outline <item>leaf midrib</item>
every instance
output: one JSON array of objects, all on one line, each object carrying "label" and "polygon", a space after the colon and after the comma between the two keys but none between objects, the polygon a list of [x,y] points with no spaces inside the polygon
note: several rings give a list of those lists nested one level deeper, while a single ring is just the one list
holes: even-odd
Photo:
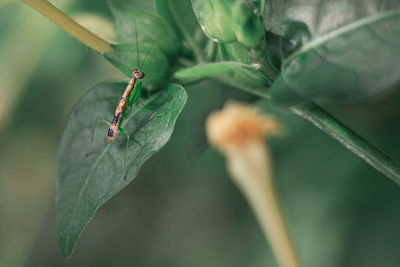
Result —
[{"label": "leaf midrib", "polygon": [[318,37],[309,42],[294,53],[284,60],[282,66],[282,70],[288,64],[295,58],[302,54],[307,52],[329,41],[330,40],[364,26],[378,21],[387,19],[395,16],[400,15],[400,7],[398,9],[376,14],[359,20],[351,23],[332,31]]}]

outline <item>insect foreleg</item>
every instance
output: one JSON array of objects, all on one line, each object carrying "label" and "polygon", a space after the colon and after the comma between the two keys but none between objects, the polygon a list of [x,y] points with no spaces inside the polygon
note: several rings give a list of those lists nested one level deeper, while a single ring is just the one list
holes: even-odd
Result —
[{"label": "insect foreleg", "polygon": [[140,97],[142,89],[142,83],[139,81],[137,81],[134,88],[133,92],[131,94],[128,99],[128,106],[131,107],[137,100]]},{"label": "insect foreleg", "polygon": [[127,139],[126,146],[125,150],[123,163],[124,175],[123,174],[124,179],[126,179],[127,173],[127,163],[126,163],[128,151],[129,147],[130,137],[129,133],[124,129],[120,127],[119,126],[119,130],[125,135],[126,135]]}]

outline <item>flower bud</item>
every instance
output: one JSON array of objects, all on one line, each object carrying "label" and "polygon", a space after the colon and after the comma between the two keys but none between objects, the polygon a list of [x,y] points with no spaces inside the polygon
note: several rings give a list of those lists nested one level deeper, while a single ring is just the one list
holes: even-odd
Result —
[{"label": "flower bud", "polygon": [[260,17],[256,16],[251,8],[245,3],[241,1],[236,1],[232,8],[232,17],[233,19],[232,28],[238,41],[248,48],[254,48],[259,44],[261,39],[264,35],[264,29]]},{"label": "flower bud", "polygon": [[253,8],[241,0],[192,0],[193,8],[199,23],[205,34],[210,38],[217,42],[228,43],[238,41],[247,47],[252,48],[258,45],[264,33],[263,25],[259,17],[253,12]]}]

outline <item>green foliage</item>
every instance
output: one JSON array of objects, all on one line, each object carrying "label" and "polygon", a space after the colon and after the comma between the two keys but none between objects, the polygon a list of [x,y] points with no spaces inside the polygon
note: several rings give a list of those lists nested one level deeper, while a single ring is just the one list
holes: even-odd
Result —
[{"label": "green foliage", "polygon": [[234,71],[246,71],[246,69],[256,69],[256,66],[247,65],[240,62],[232,62],[226,61],[224,62],[210,63],[204,64],[200,64],[195,66],[180,70],[174,73],[174,77],[180,79],[194,79],[210,77],[216,76],[222,73]]},{"label": "green foliage", "polygon": [[195,19],[193,11],[190,0],[155,0],[155,6],[161,18],[173,29],[177,36],[183,39],[188,38],[198,31],[199,26]]},{"label": "green foliage", "polygon": [[209,38],[214,39],[219,42],[232,42],[236,40],[235,32],[232,29],[232,4],[234,4],[235,0],[192,0],[192,5],[199,23],[201,26],[204,32]]},{"label": "green foliage", "polygon": [[292,108],[292,111],[296,114],[306,119],[313,121],[316,126],[324,131],[341,143],[348,149],[364,160],[374,168],[393,180],[396,183],[400,185],[400,165],[381,151],[368,143],[368,142],[344,125],[318,106],[312,103],[306,103]]},{"label": "green foliage", "polygon": [[[169,60],[157,46],[147,43],[140,43],[138,48],[136,44],[114,45],[113,48],[116,51],[104,54],[104,57],[119,69],[127,76],[131,76],[132,70],[138,68],[143,64],[142,70],[145,74],[145,76],[142,80],[144,85],[151,84],[158,84],[164,82],[169,74]],[[138,65],[138,55],[137,51],[139,51],[139,61],[140,65]]]},{"label": "green foliage", "polygon": [[[155,7],[160,17],[139,9],[136,5],[124,6],[118,1],[109,1],[122,44],[111,46],[116,50],[103,56],[130,78],[132,70],[143,65],[145,87],[157,90],[170,81],[181,82],[211,77],[231,86],[284,105],[279,107],[306,119],[333,137],[365,161],[395,181],[399,183],[400,171],[399,165],[311,101],[317,99],[333,102],[368,97],[388,91],[400,78],[399,68],[400,56],[400,4],[396,1],[318,1],[274,0],[265,2],[251,1],[255,6],[232,0],[192,0],[193,8],[189,0],[155,0]],[[75,108],[70,118],[61,144],[57,185],[57,223],[60,243],[64,254],[70,256],[82,232],[100,206],[134,179],[144,161],[161,148],[169,139],[176,119],[187,101],[183,87],[169,84],[159,93],[145,101],[152,111],[138,107],[133,116],[124,121],[124,126],[133,137],[128,152],[128,179],[123,180],[123,158],[126,138],[120,133],[113,145],[106,145],[106,125],[100,125],[93,152],[86,157],[96,116],[111,119],[125,84],[103,84],[90,91]],[[221,43],[215,44],[211,43],[206,47],[200,26],[211,40],[218,39]],[[253,12],[256,6],[265,6],[263,12]],[[265,13],[263,26],[258,13]]]},{"label": "green foliage", "polygon": [[[171,136],[175,122],[186,102],[187,97],[185,91],[181,86],[172,84],[167,85],[164,90],[144,101],[142,106],[136,105],[130,116],[124,120],[122,127],[128,132],[131,138],[126,161],[128,168],[127,175],[124,179],[124,158],[127,139],[121,132],[113,143],[108,144],[106,140],[107,125],[96,120],[96,117],[107,118],[111,119],[114,114],[115,105],[119,101],[122,89],[126,87],[126,83],[105,83],[94,88],[85,96],[76,105],[68,121],[60,147],[57,186],[56,208],[57,214],[57,226],[60,246],[64,255],[70,257],[82,232],[93,216],[97,209],[134,179],[143,163],[152,155],[162,148]],[[87,155],[96,128],[93,150]]]},{"label": "green foliage", "polygon": [[242,1],[232,0],[192,0],[193,7],[198,21],[206,35],[217,42],[230,43],[238,41],[248,48],[252,48],[257,47],[260,43],[261,39],[264,35],[264,29],[261,21],[261,17],[255,14],[254,8],[248,3]]},{"label": "green foliage", "polygon": [[238,41],[248,48],[255,48],[260,44],[261,40],[264,36],[264,30],[262,21],[260,16],[255,16],[254,11],[249,5],[241,1],[236,1],[232,8],[232,20],[233,18],[232,28]]},{"label": "green foliage", "polygon": [[122,43],[136,43],[137,40],[140,43],[154,43],[169,57],[175,57],[181,50],[181,44],[172,31],[162,20],[161,18],[150,13],[135,6],[130,6],[122,5],[121,2],[113,0],[108,2],[115,20],[117,30]]},{"label": "green foliage", "polygon": [[[265,22],[266,30],[282,37],[281,45],[278,57],[283,58],[281,73],[282,78],[281,83],[275,86],[273,94],[279,95],[286,90],[292,90],[306,99],[318,99],[347,101],[353,99],[369,97],[385,92],[400,80],[399,70],[400,66],[400,2],[395,0],[382,2],[378,1],[341,1],[337,0],[328,2],[320,1],[285,1],[275,0],[267,2]],[[288,55],[282,44],[286,40],[291,42],[297,49]],[[286,101],[284,97],[278,101]]]},{"label": "green foliage", "polygon": [[[246,64],[250,64],[254,62],[258,62],[263,65],[269,64],[267,60],[265,55],[260,55],[260,57],[256,57],[259,55],[255,55],[250,51],[238,43],[231,44],[219,44],[219,51],[221,59],[228,61],[235,61],[242,62]],[[249,69],[247,70],[233,71],[232,76],[237,80],[246,82],[250,84],[261,85],[266,85],[272,82],[274,74],[266,73],[263,69],[259,70]]]}]

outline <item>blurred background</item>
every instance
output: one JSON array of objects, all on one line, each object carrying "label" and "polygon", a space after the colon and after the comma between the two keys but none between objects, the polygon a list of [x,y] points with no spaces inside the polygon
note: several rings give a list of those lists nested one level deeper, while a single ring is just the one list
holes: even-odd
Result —
[{"label": "blurred background", "polygon": [[[124,79],[123,75],[110,64],[20,1],[0,0],[0,267],[42,266],[276,266],[275,260],[248,206],[226,175],[223,158],[206,144],[203,122],[210,111],[220,108],[228,98],[251,102],[254,98],[239,91],[214,82],[204,82],[186,88],[189,96],[188,103],[177,123],[175,131],[169,143],[144,165],[135,181],[102,207],[84,233],[71,259],[65,259],[59,250],[55,225],[55,185],[58,147],[68,115],[81,96],[92,87],[103,81]],[[375,266],[400,267],[400,188],[311,124],[285,111],[281,107],[260,103],[262,108],[277,115],[286,127],[286,135],[271,140],[278,188],[292,235],[304,266],[360,267]],[[400,161],[400,92],[394,88],[391,93],[369,101],[325,106],[333,114],[367,139],[396,159]],[[70,15],[84,17],[89,12],[111,19],[106,2],[84,0],[76,1],[56,0],[54,4]],[[139,1],[141,7],[152,10],[152,1]]]}]

